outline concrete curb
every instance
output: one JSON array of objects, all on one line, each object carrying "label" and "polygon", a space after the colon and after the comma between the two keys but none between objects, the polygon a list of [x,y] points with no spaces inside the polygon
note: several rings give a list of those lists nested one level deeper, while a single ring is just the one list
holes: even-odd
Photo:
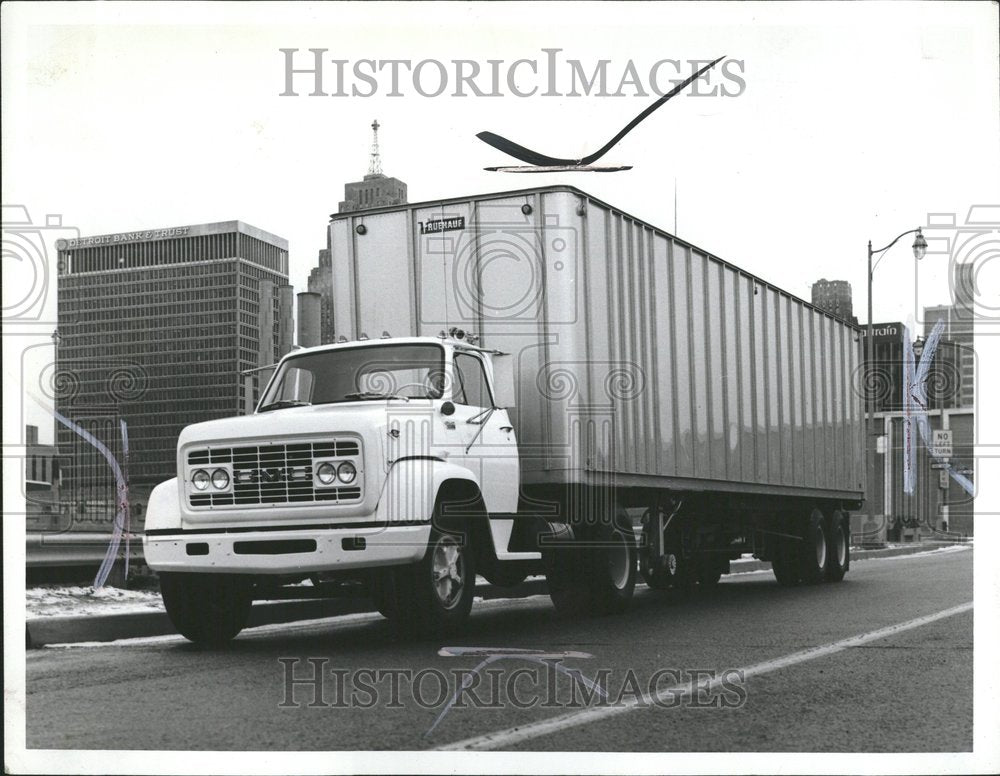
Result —
[{"label": "concrete curb", "polygon": [[[33,618],[26,622],[27,648],[38,648],[51,644],[69,644],[85,642],[108,642],[121,639],[169,635],[176,633],[166,614],[161,611],[97,615]],[[248,627],[375,611],[369,598],[333,598],[329,599],[263,601],[253,604]],[[476,595],[485,599],[514,598],[548,594],[544,579],[527,581],[513,588],[501,588],[490,585],[478,585]],[[852,549],[851,562],[927,552],[955,544],[950,541],[909,546],[878,549]],[[742,573],[770,569],[770,562],[755,560],[732,561],[730,573]]]}]

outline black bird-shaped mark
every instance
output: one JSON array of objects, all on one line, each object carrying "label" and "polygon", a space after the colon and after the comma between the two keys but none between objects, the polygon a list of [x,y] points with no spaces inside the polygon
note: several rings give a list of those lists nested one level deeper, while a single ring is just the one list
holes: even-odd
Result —
[{"label": "black bird-shaped mark", "polygon": [[596,152],[581,159],[568,159],[551,157],[526,148],[492,132],[484,131],[477,134],[478,138],[497,149],[513,157],[529,164],[542,167],[557,166],[578,166],[591,165],[602,157],[643,120],[665,103],[684,89],[723,59],[724,55],[699,70],[693,75],[659,98],[639,114],[620,131],[606,144]]}]

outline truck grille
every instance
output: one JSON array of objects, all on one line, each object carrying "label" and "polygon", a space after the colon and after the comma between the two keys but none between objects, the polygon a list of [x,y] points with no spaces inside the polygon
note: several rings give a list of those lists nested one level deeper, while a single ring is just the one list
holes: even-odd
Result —
[{"label": "truck grille", "polygon": [[[187,459],[188,466],[204,466],[208,468],[215,464],[230,464],[232,468],[232,491],[223,493],[188,493],[189,502],[192,507],[246,506],[261,505],[303,505],[315,503],[347,503],[359,501],[362,495],[360,449],[358,441],[341,439],[324,441],[287,444],[265,444],[241,447],[202,449],[189,452]],[[313,481],[314,459],[352,459],[359,471],[357,482],[337,487],[315,487]]]}]

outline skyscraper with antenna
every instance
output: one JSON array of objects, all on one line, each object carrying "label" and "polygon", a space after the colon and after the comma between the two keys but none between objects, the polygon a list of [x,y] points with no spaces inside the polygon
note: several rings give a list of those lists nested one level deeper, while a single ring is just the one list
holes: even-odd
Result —
[{"label": "skyscraper with antenna", "polygon": [[[339,203],[338,212],[352,212],[407,203],[407,185],[400,179],[383,175],[378,133],[382,126],[376,118],[371,125],[372,137],[369,154],[368,171],[361,181],[347,182],[344,187],[344,200]],[[308,292],[320,293],[320,343],[326,344],[334,341],[332,279],[329,245],[319,252],[317,265],[311,270],[307,286]]]},{"label": "skyscraper with antenna", "polygon": [[407,203],[407,185],[397,178],[384,175],[382,171],[382,161],[379,144],[378,131],[382,126],[377,119],[371,123],[372,139],[369,155],[368,173],[359,181],[345,183],[344,200],[339,203],[338,212],[348,212],[403,204]]}]

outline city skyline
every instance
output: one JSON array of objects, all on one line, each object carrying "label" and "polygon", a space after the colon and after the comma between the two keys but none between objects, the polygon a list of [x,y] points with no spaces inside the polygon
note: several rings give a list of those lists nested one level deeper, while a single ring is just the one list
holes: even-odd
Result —
[{"label": "city skyline", "polygon": [[[510,131],[512,111],[543,120],[532,124],[541,149],[588,144],[587,127],[612,126],[644,98],[552,100],[461,98],[281,98],[281,47],[318,37],[352,57],[359,48],[352,34],[367,18],[360,9],[343,8],[336,28],[289,27],[281,33],[225,38],[228,56],[247,73],[217,103],[187,88],[210,60],[201,33],[154,39],[148,51],[141,35],[122,36],[106,28],[103,41],[135,69],[83,60],[80,71],[35,86],[51,100],[12,128],[15,142],[21,132],[38,131],[49,156],[16,160],[6,175],[21,184],[9,189],[34,212],[61,212],[65,223],[88,233],[110,231],[124,221],[142,228],[219,219],[233,213],[289,236],[292,284],[303,289],[316,250],[324,244],[326,219],[337,207],[335,190],[367,169],[371,120],[378,116],[385,167],[410,183],[413,202],[519,187],[517,181],[480,169],[498,158],[474,137],[486,125]],[[746,92],[733,99],[682,99],[628,138],[616,152],[625,162],[644,161],[629,173],[587,178],[578,185],[717,255],[728,256],[763,277],[781,265],[786,289],[804,298],[814,276],[843,277],[856,288],[864,287],[864,245],[869,238],[878,243],[925,222],[928,213],[955,212],[961,222],[970,205],[990,200],[995,188],[981,171],[997,164],[990,128],[995,113],[987,103],[968,104],[967,93],[934,92],[934,109],[918,110],[920,120],[906,121],[926,98],[923,88],[958,73],[975,80],[989,49],[953,47],[935,28],[936,11],[929,9],[914,39],[895,28],[892,20],[860,7],[847,11],[872,24],[857,43],[866,56],[833,60],[825,52],[837,50],[838,34],[820,29],[823,8],[781,19],[802,31],[801,41],[763,28],[742,36],[738,59],[745,63]],[[85,111],[76,116],[86,130],[69,139],[51,134],[58,124],[47,105],[74,104],[88,88],[130,95],[135,78],[157,72],[156,53],[169,43],[186,46],[189,61],[136,109],[141,120],[163,100],[179,99],[220,120],[197,125],[201,143],[173,117],[147,122],[142,148],[157,147],[168,185],[144,191],[140,200],[111,183],[94,202],[69,189],[53,195],[43,170],[72,164],[87,180],[129,181],[133,176],[119,161],[114,146],[137,150],[141,140]],[[930,273],[915,306],[906,246],[890,253],[876,278],[875,318],[905,320],[906,312],[942,302],[944,271],[928,262],[921,270]],[[892,90],[877,89],[880,121],[865,122],[864,131],[844,134],[842,121],[813,122],[813,106],[830,116],[867,114],[874,94],[848,109],[835,85],[864,79],[869,72],[888,72],[899,77]],[[627,52],[632,59],[705,57],[719,45],[706,35],[656,35],[654,24],[647,32],[636,26]],[[210,172],[226,205],[209,207],[182,182],[198,167]],[[87,39],[39,32],[37,56],[63,60]],[[587,27],[572,53],[602,49],[602,37],[611,56],[626,54],[622,42]],[[795,55],[797,67],[776,71],[770,52],[777,41]],[[939,162],[925,152],[937,138],[962,137]],[[516,43],[513,52],[538,51],[554,42],[530,33]],[[691,26],[708,20],[705,11],[686,9],[680,18]],[[493,45],[474,36],[466,41],[491,56]],[[782,240],[765,248],[767,235],[779,224]],[[810,160],[806,171],[788,163],[797,157]],[[708,153],[676,153],[679,148],[707,148]],[[258,186],[261,178],[295,185]],[[966,17],[954,12],[946,16],[954,25]],[[796,261],[805,246],[811,261]],[[416,11],[400,8],[400,22]],[[424,54],[426,46],[415,42],[415,53]],[[733,8],[733,25],[744,12]],[[500,36],[509,31],[498,17]],[[585,25],[589,10],[575,23]]]},{"label": "city skyline", "polygon": [[[59,21],[74,27],[34,26],[31,39],[10,39],[25,55],[12,61],[11,82],[29,84],[4,96],[9,108],[32,96],[31,110],[7,110],[6,145],[22,152],[4,157],[5,192],[39,224],[52,217],[75,235],[160,228],[237,217],[286,236],[289,242],[289,283],[304,291],[345,182],[362,179],[370,165],[372,121],[377,118],[383,168],[409,184],[409,201],[417,202],[521,188],[524,177],[485,172],[482,167],[506,161],[474,136],[486,126],[547,152],[582,152],[650,97],[517,98],[507,89],[501,98],[377,94],[364,97],[282,97],[284,58],[280,50],[320,44],[345,59],[406,57],[452,61],[474,50],[481,59],[546,58],[546,49],[583,61],[589,70],[600,61],[634,62],[645,70],[665,57],[681,62],[726,54],[741,65],[746,87],[736,97],[678,97],[621,142],[607,161],[635,164],[634,170],[609,175],[549,174],[545,182],[570,183],[804,298],[816,277],[843,278],[856,289],[865,288],[865,244],[884,245],[902,232],[947,215],[960,228],[974,205],[1000,201],[996,96],[984,101],[997,42],[983,34],[977,9],[925,7],[911,27],[898,24],[902,9],[878,14],[870,7],[778,9],[730,6],[722,29],[706,6],[662,10],[638,5],[647,24],[632,24],[627,38],[599,23],[597,8],[574,14],[567,43],[545,35],[546,22],[565,24],[556,7],[544,7],[531,30],[516,25],[491,6],[476,11],[491,24],[465,29],[459,18],[443,20],[444,28],[463,34],[388,46],[396,37],[371,38],[367,8],[339,7],[336,24],[309,18],[295,5],[282,10],[280,29],[271,27],[273,9],[264,4],[241,9],[247,27],[229,29],[206,9],[186,8],[189,27],[162,29],[157,16],[138,6],[117,9],[137,27],[109,25],[100,7],[68,6]],[[874,319],[912,321],[918,331],[924,307],[949,304],[949,253],[935,253],[933,239],[927,258],[916,264],[904,240],[885,254],[874,278]],[[226,77],[227,90],[209,93],[198,86],[215,66],[220,44],[240,77]],[[112,95],[131,120],[111,123],[96,106]],[[846,44],[830,20],[855,23],[849,57],[833,56]],[[420,23],[419,9],[402,6],[393,13],[393,24]],[[54,21],[43,7],[21,6],[25,22]],[[971,45],[957,46],[945,29],[966,31]],[[26,370],[45,367],[41,352],[26,355]],[[43,62],[75,61],[73,69],[47,71]],[[5,283],[5,294],[29,284],[23,275]],[[54,287],[41,317],[55,321]],[[892,80],[892,90],[869,81],[872,72]],[[61,132],[67,110],[74,116],[74,133]],[[71,169],[77,184],[52,188]],[[27,420],[46,425],[29,401]],[[92,57],[94,51],[114,51],[115,58]],[[865,90],[845,89],[851,83],[870,83]],[[156,169],[155,186],[142,171]],[[100,30],[99,45],[87,30]]]}]

